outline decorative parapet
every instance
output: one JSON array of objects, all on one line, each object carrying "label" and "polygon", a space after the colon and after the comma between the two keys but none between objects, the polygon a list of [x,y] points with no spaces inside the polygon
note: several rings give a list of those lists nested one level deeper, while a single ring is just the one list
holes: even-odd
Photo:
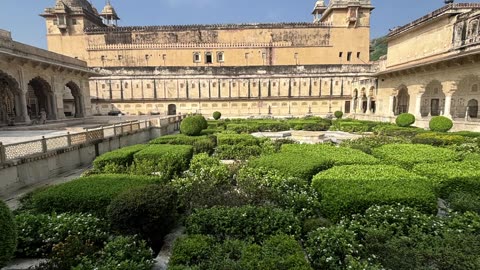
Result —
[{"label": "decorative parapet", "polygon": [[161,119],[151,119],[143,121],[135,121],[100,127],[83,132],[47,138],[43,137],[42,139],[5,145],[0,142],[0,164],[4,164],[11,161],[21,159],[29,159],[57,151],[66,150],[73,147],[78,147],[82,145],[94,143],[102,140],[126,135],[155,127],[162,127],[166,124],[162,120],[167,118],[168,122],[166,125],[179,123],[186,116],[182,115],[172,116]]},{"label": "decorative parapet", "polygon": [[204,25],[200,24],[190,25],[177,25],[155,26],[137,26],[115,27],[93,27],[87,28],[83,31],[88,34],[98,34],[112,32],[124,33],[127,32],[145,32],[168,31],[175,31],[198,30],[198,29],[205,30],[217,30],[240,29],[262,29],[285,28],[315,28],[330,27],[333,25],[330,23],[318,23],[299,22],[295,23],[260,23],[238,24],[216,24]]},{"label": "decorative parapet", "polygon": [[[90,51],[101,50],[114,50],[137,49],[169,49],[192,48],[239,48],[272,47],[290,47],[293,45],[292,42],[275,42],[271,43],[183,43],[161,44],[155,44],[151,43],[147,44],[120,44],[98,45],[91,45],[86,48]],[[318,46],[328,46],[328,44],[323,45]]]},{"label": "decorative parapet", "polygon": [[399,34],[409,30],[432,19],[456,10],[459,9],[480,9],[480,3],[458,3],[454,4],[448,4],[443,7],[432,12],[416,20],[412,21],[412,22],[401,27],[399,27],[391,31],[388,35],[388,37],[393,37]]}]

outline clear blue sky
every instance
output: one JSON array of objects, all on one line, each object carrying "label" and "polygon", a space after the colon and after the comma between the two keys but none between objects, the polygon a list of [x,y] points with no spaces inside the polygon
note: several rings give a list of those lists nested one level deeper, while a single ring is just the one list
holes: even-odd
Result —
[{"label": "clear blue sky", "polygon": [[[311,12],[316,0],[111,0],[121,19],[120,25],[161,25],[225,23],[260,22],[291,22],[312,21]],[[38,16],[45,7],[53,7],[56,0],[0,0],[0,28],[11,31],[15,40],[25,43],[44,48],[46,47],[44,19]],[[443,0],[371,0],[376,8],[373,12],[372,25],[372,38],[387,34],[389,28],[403,25],[432,11],[443,6]],[[91,0],[100,11],[105,4],[105,0]],[[480,2],[480,0],[471,0],[468,2]]]}]

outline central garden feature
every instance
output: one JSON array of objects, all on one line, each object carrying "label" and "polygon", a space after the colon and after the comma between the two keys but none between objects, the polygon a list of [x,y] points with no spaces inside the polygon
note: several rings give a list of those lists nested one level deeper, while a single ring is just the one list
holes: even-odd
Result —
[{"label": "central garden feature", "polygon": [[[411,127],[411,117],[402,116],[397,125],[348,119],[329,120],[315,117],[283,120],[221,120],[221,114],[216,114],[215,120],[207,121],[201,116],[189,116],[181,126],[182,134],[159,137],[146,144],[127,147],[102,155],[95,160],[93,169],[80,178],[71,182],[34,191],[23,198],[21,208],[12,213],[0,203],[0,267],[13,258],[46,258],[36,269],[152,269],[155,257],[162,248],[170,233],[184,227],[184,233],[173,242],[168,270],[281,269],[480,269],[480,134],[467,132],[451,133],[424,130]],[[321,131],[331,130],[356,133],[360,138],[339,143],[303,144],[284,138],[271,139],[254,137],[249,133],[288,130]]]}]

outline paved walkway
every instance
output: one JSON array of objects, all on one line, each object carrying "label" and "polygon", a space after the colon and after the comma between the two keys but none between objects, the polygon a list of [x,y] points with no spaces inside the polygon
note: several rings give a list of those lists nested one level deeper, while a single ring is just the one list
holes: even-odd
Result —
[{"label": "paved walkway", "polygon": [[85,167],[79,168],[63,174],[59,176],[24,188],[12,194],[1,196],[0,197],[1,200],[5,201],[11,210],[15,210],[20,206],[19,201],[22,197],[30,192],[42,187],[60,184],[63,183],[68,182],[77,178],[84,172],[92,166],[87,166]]}]

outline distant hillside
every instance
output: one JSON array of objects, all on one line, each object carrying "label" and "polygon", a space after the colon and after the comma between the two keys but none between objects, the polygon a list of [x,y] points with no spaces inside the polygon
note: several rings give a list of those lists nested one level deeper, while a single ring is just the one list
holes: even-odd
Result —
[{"label": "distant hillside", "polygon": [[386,55],[388,50],[387,38],[386,36],[375,39],[374,38],[371,42],[371,50],[370,59],[371,61],[375,61],[379,60],[380,57]]}]

